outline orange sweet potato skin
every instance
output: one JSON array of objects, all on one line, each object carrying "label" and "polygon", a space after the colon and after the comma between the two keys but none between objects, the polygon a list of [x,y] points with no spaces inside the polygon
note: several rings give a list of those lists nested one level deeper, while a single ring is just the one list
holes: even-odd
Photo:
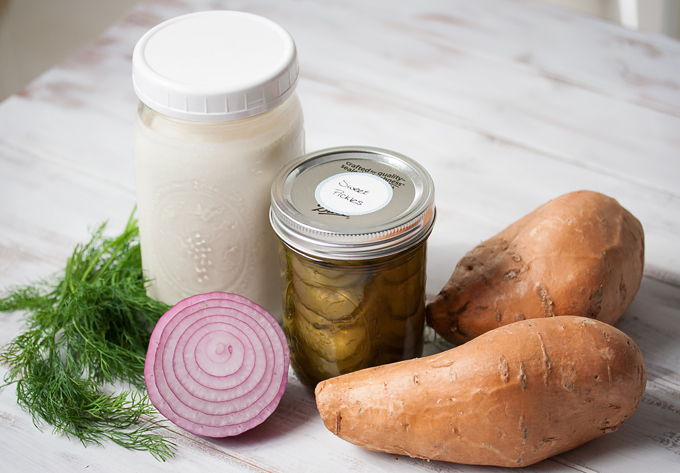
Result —
[{"label": "orange sweet potato skin", "polygon": [[468,343],[437,355],[367,369],[323,381],[316,387],[316,402],[325,426],[340,438],[367,449],[427,459],[469,464],[515,467],[527,466],[575,447],[618,428],[635,410],[645,390],[646,370],[641,351],[628,336],[614,327],[588,318],[567,316],[523,321],[496,329]]},{"label": "orange sweet potato skin", "polygon": [[581,191],[561,196],[540,207],[473,249],[460,260],[446,286],[428,305],[426,311],[427,323],[444,338],[453,343],[463,343],[497,327],[521,320],[562,315],[575,315],[594,318],[613,325],[630,304],[639,288],[644,268],[644,234],[640,222],[614,199],[595,192]]}]

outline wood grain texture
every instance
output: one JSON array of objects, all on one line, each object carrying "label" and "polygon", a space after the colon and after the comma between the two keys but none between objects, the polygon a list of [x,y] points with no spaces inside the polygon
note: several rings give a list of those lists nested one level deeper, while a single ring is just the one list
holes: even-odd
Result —
[{"label": "wood grain texture", "polygon": [[[49,276],[60,269],[76,243],[87,240],[89,229],[108,219],[112,235],[122,228],[135,202],[131,128],[137,102],[131,83],[131,52],[141,34],[162,20],[193,11],[223,8],[250,11],[270,18],[288,29],[296,40],[302,73],[298,89],[305,115],[308,151],[336,145],[368,145],[390,148],[419,160],[435,178],[438,218],[429,243],[427,292],[430,298],[443,287],[458,260],[472,247],[552,198],[574,190],[591,189],[614,197],[643,223],[646,243],[645,276],[635,300],[616,325],[636,341],[646,358],[649,376],[646,392],[636,413],[616,432],[524,470],[598,472],[677,471],[680,466],[680,253],[677,246],[680,233],[680,42],[667,38],[641,33],[522,0],[421,0],[417,2],[378,0],[261,0],[249,2],[210,0],[149,0],[85,48],[0,105],[0,296],[10,286]],[[82,447],[78,442],[35,429],[29,415],[17,408],[12,386],[0,390],[0,454],[2,471],[68,471],[87,467],[88,471],[258,471],[289,472],[508,471],[418,460],[366,451],[334,437],[323,426],[310,393],[293,377],[277,411],[261,426],[237,438],[216,440],[196,437],[172,427],[168,432],[179,443],[178,457],[162,465],[145,453],[127,451],[115,445]],[[21,313],[0,314],[0,346],[21,331]],[[430,353],[444,348],[430,345]]]}]

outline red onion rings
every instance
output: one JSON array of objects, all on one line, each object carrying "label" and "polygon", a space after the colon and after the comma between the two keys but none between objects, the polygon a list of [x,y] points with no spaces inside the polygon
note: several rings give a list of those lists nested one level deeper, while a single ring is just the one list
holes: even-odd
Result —
[{"label": "red onion rings", "polygon": [[276,408],[286,388],[290,356],[284,333],[274,318],[260,306],[239,295],[215,292],[190,297],[178,303],[162,316],[152,333],[146,358],[144,374],[150,400],[159,412],[175,424],[194,434],[217,438],[237,435],[258,425],[268,418]]}]

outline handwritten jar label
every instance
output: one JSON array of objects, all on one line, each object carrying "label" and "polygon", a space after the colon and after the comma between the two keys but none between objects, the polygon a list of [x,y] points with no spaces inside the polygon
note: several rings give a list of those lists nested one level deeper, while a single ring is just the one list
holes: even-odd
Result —
[{"label": "handwritten jar label", "polygon": [[393,189],[384,179],[368,173],[348,172],[334,175],[324,180],[316,187],[315,196],[318,203],[326,209],[343,215],[362,215],[371,213],[381,209],[389,203],[393,195]]}]

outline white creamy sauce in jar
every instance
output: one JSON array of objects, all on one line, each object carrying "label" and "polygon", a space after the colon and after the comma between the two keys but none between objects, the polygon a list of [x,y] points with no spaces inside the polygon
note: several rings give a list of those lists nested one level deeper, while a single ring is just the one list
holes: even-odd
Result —
[{"label": "white creamy sauce in jar", "polygon": [[[172,304],[192,295],[215,291],[233,292],[249,298],[273,313],[280,312],[279,280],[276,239],[269,223],[270,187],[275,175],[282,166],[304,153],[304,136],[300,104],[295,96],[278,109],[246,120],[261,122],[242,125],[244,130],[234,130],[222,123],[211,123],[208,131],[192,129],[206,125],[170,119],[148,109],[141,111],[136,120],[134,135],[134,154],[145,158],[137,161],[135,169],[139,207],[138,212],[143,263],[147,277],[151,279],[148,293],[150,297]],[[252,134],[252,127],[267,130],[262,134]]]},{"label": "white creamy sauce in jar", "polygon": [[[177,18],[156,27],[140,40],[133,57],[135,89],[141,99],[134,129],[134,152],[141,248],[145,274],[150,280],[148,291],[150,297],[172,304],[192,295],[216,291],[235,293],[249,298],[280,319],[280,282],[276,239],[268,218],[271,184],[278,171],[286,164],[304,153],[303,116],[299,100],[293,91],[297,77],[297,57],[292,39],[283,29],[265,19],[240,12],[202,12]],[[229,62],[223,67],[217,44],[233,49],[247,43],[248,34],[262,37],[263,29],[267,31],[268,41],[276,43],[277,57],[248,49],[241,57],[230,50]],[[186,45],[182,35],[191,37],[194,48],[213,56],[206,66],[207,76],[199,74],[202,63],[195,58],[190,44]],[[188,72],[174,63],[163,63],[163,52],[169,48],[174,52],[180,45],[184,50],[171,60],[182,62],[182,55],[194,70]],[[246,81],[253,56],[264,62],[253,69],[262,76]],[[177,83],[167,86],[167,75],[173,76]],[[240,73],[230,76],[230,67],[239,69]]]}]

